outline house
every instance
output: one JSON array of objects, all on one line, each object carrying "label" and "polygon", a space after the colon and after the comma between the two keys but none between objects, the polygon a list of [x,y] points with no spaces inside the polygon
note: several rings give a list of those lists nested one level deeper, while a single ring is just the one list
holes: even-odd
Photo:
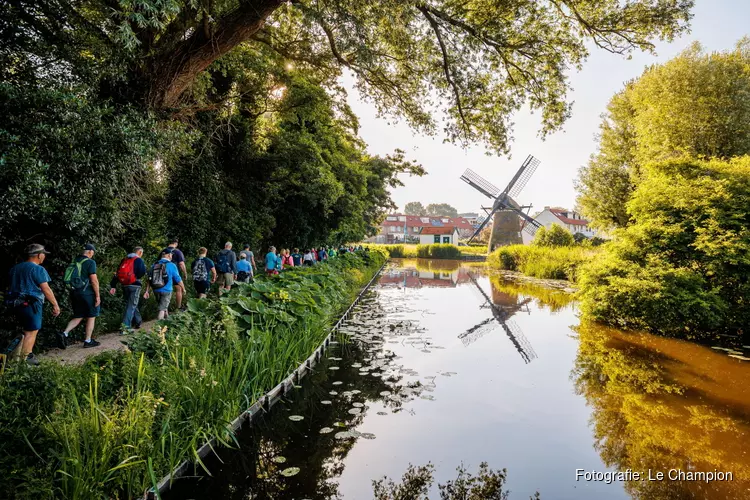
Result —
[{"label": "house", "polygon": [[[577,212],[558,207],[550,207],[546,206],[543,211],[535,216],[534,219],[543,226],[548,229],[554,224],[561,226],[572,234],[580,233],[589,238],[596,236],[604,237],[589,226],[589,221],[585,219]],[[528,244],[533,240],[533,236],[526,231],[522,231],[523,244]]]},{"label": "house", "polygon": [[444,226],[442,227],[423,227],[419,235],[419,243],[424,245],[441,243],[448,244],[452,244],[457,245],[459,237],[458,229],[454,226]]},{"label": "house", "polygon": [[420,239],[420,234],[423,228],[434,227],[455,227],[458,233],[461,238],[468,238],[474,233],[474,227],[467,219],[460,217],[448,217],[418,216],[399,214],[389,214],[384,221],[380,224],[378,235],[367,239],[368,242],[377,243],[417,243]]}]

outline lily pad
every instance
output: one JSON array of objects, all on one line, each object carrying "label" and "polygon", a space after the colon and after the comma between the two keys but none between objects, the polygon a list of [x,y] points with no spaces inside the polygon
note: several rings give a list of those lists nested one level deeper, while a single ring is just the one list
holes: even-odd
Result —
[{"label": "lily pad", "polygon": [[281,464],[281,463],[285,463],[287,460],[285,457],[281,456],[275,456],[277,457],[273,457],[272,460],[273,462]]},{"label": "lily pad", "polygon": [[333,432],[334,429],[330,427],[325,427],[321,429],[320,429],[319,433],[322,434],[327,434]]},{"label": "lily pad", "polygon": [[348,409],[348,413],[355,415],[360,414],[362,410],[359,408],[353,408],[349,410]]},{"label": "lily pad", "polygon": [[334,385],[341,385],[344,383],[341,381],[335,381],[331,384]]},{"label": "lily pad", "polygon": [[339,370],[339,367],[337,366],[333,366],[329,367],[329,370]]},{"label": "lily pad", "polygon": [[326,405],[330,405],[333,403],[329,400],[323,400],[322,399],[321,404]]},{"label": "lily pad", "polygon": [[289,477],[297,475],[300,471],[300,467],[291,467],[280,471],[280,474],[286,477]]},{"label": "lily pad", "polygon": [[347,439],[352,438],[354,437],[351,432],[347,431],[343,431],[335,434],[335,439]]},{"label": "lily pad", "polygon": [[292,415],[288,417],[290,419],[288,420],[296,421],[300,421],[304,420],[304,417],[299,415]]},{"label": "lily pad", "polygon": [[360,433],[360,437],[364,438],[365,439],[372,440],[376,438],[375,434],[371,433]]},{"label": "lily pad", "polygon": [[358,394],[362,392],[359,390],[355,390],[357,389],[350,391],[352,395],[353,394]]},{"label": "lily pad", "polygon": [[335,422],[333,425],[336,427],[346,427],[346,424],[345,424],[341,422]]},{"label": "lily pad", "polygon": [[353,405],[352,406],[356,408],[362,408],[364,405],[362,403],[356,402],[351,404]]},{"label": "lily pad", "polygon": [[382,396],[388,396],[392,393],[389,391],[383,391],[379,393],[381,397]]},{"label": "lily pad", "polygon": [[332,395],[338,395],[338,392],[336,391],[330,391],[329,394]]},{"label": "lily pad", "polygon": [[388,413],[383,411],[379,411],[378,413],[377,411],[377,415],[384,416],[388,415]]}]

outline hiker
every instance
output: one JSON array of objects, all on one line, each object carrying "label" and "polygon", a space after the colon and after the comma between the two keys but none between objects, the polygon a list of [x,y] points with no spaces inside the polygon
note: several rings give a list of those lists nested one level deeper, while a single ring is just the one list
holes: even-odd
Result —
[{"label": "hiker", "polygon": [[85,319],[85,336],[83,347],[88,348],[96,347],[101,344],[92,338],[96,319],[99,315],[101,302],[98,278],[96,274],[97,267],[93,257],[95,253],[95,247],[91,244],[86,244],[81,255],[76,258],[66,269],[64,281],[71,291],[71,301],[73,312],[73,316],[63,332],[66,342],[70,332],[75,328]]},{"label": "hiker", "polygon": [[336,253],[333,247],[331,247],[328,249],[327,256],[329,259],[332,258],[336,257]]},{"label": "hiker", "polygon": [[224,249],[217,254],[215,261],[218,274],[219,292],[220,297],[223,291],[230,291],[236,277],[237,271],[236,262],[237,264],[237,257],[234,251],[232,251],[232,242],[226,242]]},{"label": "hiker", "polygon": [[302,265],[302,261],[303,257],[298,248],[294,248],[294,251],[291,255],[294,267],[298,267]]},{"label": "hiker", "polygon": [[192,263],[191,267],[194,285],[198,298],[205,298],[212,284],[216,281],[217,277],[216,267],[213,261],[207,257],[207,248],[201,247],[198,251],[198,258]]},{"label": "hiker", "polygon": [[[182,251],[178,249],[179,240],[176,238],[169,243],[168,248],[172,248],[172,263],[178,268],[178,272],[185,281],[187,279],[186,264],[184,255]],[[179,287],[174,290],[176,301],[176,306],[177,310],[186,310],[185,306],[183,306],[183,288]]]},{"label": "hiker", "polygon": [[184,294],[184,283],[175,264],[171,262],[173,254],[172,248],[168,247],[160,253],[160,258],[152,267],[149,274],[149,280],[144,295],[144,299],[148,299],[150,290],[153,289],[157,302],[157,319],[161,320],[169,316],[168,310],[172,294],[175,288],[183,288]]},{"label": "hiker", "polygon": [[143,248],[137,245],[120,263],[116,272],[111,280],[109,293],[113,296],[116,292],[116,285],[119,283],[122,287],[125,300],[126,306],[122,322],[122,328],[121,333],[123,334],[132,329],[139,329],[142,322],[142,318],[138,307],[140,298],[140,294],[142,285],[141,280],[146,273],[146,266],[142,258],[143,252]]},{"label": "hiker", "polygon": [[282,255],[281,259],[282,261],[282,269],[292,268],[296,266],[293,259],[288,249],[284,249]]},{"label": "hiker", "polygon": [[271,275],[278,274],[277,266],[278,264],[278,258],[276,254],[276,249],[274,246],[270,246],[265,258],[265,269],[267,275]]},{"label": "hiker", "polygon": [[306,249],[303,256],[303,265],[308,266],[313,266],[315,262],[312,251],[310,249]]},{"label": "hiker", "polygon": [[247,253],[242,252],[236,265],[237,271],[237,282],[244,283],[249,283],[252,276],[252,267],[250,263],[247,259]]},{"label": "hiker", "polygon": [[327,254],[325,247],[321,247],[319,251],[318,252],[318,260],[321,262],[328,259]]},{"label": "hiker", "polygon": [[[37,334],[42,325],[43,307],[45,298],[53,305],[52,315],[57,318],[61,311],[53,292],[49,286],[50,276],[42,264],[49,253],[41,244],[31,244],[25,248],[26,260],[12,267],[9,272],[9,289],[6,299],[7,303],[12,307],[16,317],[21,324],[23,335],[21,342],[21,354],[29,365],[38,365],[39,363],[32,352],[35,344]],[[58,346],[64,349],[66,345],[62,334],[58,334]]]},{"label": "hiker", "polygon": [[257,271],[257,266],[254,257],[254,253],[250,249],[250,244],[244,244],[243,249],[240,253],[240,257],[244,253],[246,256],[246,260],[250,263],[251,267],[251,279]]}]

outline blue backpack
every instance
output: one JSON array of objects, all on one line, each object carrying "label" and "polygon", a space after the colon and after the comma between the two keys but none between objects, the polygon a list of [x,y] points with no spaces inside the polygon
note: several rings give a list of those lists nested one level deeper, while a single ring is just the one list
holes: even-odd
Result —
[{"label": "blue backpack", "polygon": [[216,262],[216,266],[221,273],[227,273],[231,271],[230,268],[229,260],[228,256],[228,252],[220,252],[217,256]]}]

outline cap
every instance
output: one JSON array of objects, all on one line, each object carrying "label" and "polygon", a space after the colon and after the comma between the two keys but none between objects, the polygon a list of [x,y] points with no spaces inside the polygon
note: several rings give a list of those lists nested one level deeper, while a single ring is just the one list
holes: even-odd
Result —
[{"label": "cap", "polygon": [[94,245],[92,244],[88,244],[84,245],[84,250],[87,251],[96,251],[96,249]]},{"label": "cap", "polygon": [[170,247],[168,247],[161,251],[161,253],[162,255],[167,254],[171,254],[173,253],[173,249]]},{"label": "cap", "polygon": [[46,251],[46,250],[44,246],[40,244],[32,244],[27,246],[25,250],[26,254],[30,256],[40,254],[49,254],[52,252]]}]

